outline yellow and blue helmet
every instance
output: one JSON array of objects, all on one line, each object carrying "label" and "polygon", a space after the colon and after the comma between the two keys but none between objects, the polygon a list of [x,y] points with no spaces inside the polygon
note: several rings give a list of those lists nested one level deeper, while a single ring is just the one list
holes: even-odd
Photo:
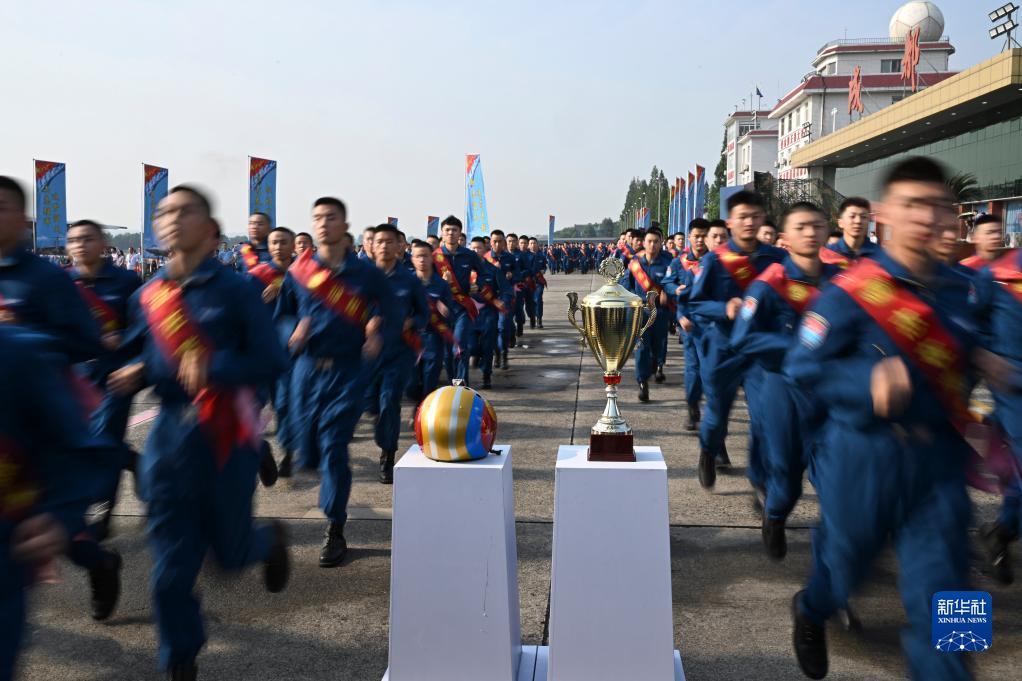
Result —
[{"label": "yellow and blue helmet", "polygon": [[437,461],[452,462],[482,459],[489,454],[495,440],[497,422],[494,410],[484,397],[472,389],[461,386],[446,386],[433,391],[421,403],[415,416],[415,429],[416,439],[426,457]]}]

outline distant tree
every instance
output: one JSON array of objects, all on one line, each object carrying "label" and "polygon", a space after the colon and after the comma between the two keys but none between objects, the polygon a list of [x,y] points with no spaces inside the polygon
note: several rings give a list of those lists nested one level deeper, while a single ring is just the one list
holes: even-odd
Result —
[{"label": "distant tree", "polygon": [[724,138],[722,142],[721,155],[714,171],[714,179],[707,192],[706,197],[706,210],[708,219],[713,220],[720,218],[720,189],[726,184],[726,146],[727,142],[725,130]]},{"label": "distant tree", "polygon": [[973,173],[961,172],[949,178],[947,184],[953,198],[954,202],[959,204],[979,200],[982,196],[977,177]]}]

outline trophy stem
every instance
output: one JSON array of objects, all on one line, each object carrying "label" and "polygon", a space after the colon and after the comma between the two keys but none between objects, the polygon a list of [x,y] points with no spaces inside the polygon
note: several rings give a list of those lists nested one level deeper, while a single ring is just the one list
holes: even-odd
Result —
[{"label": "trophy stem", "polygon": [[618,392],[617,387],[620,382],[620,375],[604,375],[607,402],[604,411],[597,424],[593,427],[592,432],[597,433],[625,434],[631,433],[631,429],[620,415],[617,402]]}]

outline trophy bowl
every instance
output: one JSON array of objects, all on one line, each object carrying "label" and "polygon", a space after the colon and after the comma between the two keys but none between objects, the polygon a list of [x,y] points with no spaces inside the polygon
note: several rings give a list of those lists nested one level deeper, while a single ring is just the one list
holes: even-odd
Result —
[{"label": "trophy bowl", "polygon": [[[615,258],[608,258],[602,262],[598,271],[606,280],[605,285],[584,297],[580,306],[577,293],[569,291],[569,321],[580,334],[603,370],[607,401],[604,413],[591,431],[588,459],[595,461],[635,461],[632,430],[620,415],[617,405],[617,387],[621,380],[621,372],[636,344],[656,318],[656,292],[650,292],[645,300],[622,287],[619,282],[626,272],[623,263]],[[582,324],[576,319],[578,312],[582,313]],[[644,320],[643,310],[649,315]]]}]

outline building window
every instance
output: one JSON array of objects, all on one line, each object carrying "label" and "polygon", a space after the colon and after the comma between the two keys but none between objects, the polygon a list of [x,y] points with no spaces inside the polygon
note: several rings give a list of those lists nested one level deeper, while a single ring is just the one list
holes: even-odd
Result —
[{"label": "building window", "polygon": [[836,63],[831,63],[826,65],[826,74],[829,75],[834,75],[836,72]]},{"label": "building window", "polygon": [[741,123],[739,127],[739,131],[738,136],[740,138],[747,134],[750,131],[754,129],[754,125],[750,122],[751,123]]},{"label": "building window", "polygon": [[881,73],[900,73],[902,69],[901,60],[899,59],[881,59]]}]

